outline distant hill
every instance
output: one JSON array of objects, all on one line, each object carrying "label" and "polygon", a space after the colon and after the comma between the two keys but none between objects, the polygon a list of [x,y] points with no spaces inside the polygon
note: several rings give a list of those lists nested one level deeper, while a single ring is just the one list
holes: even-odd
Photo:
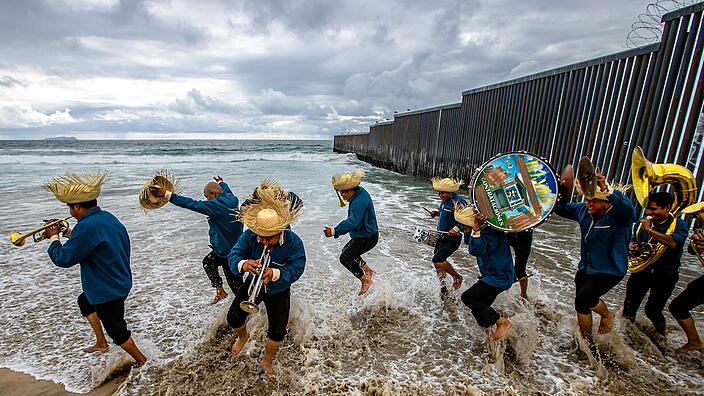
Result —
[{"label": "distant hill", "polygon": [[57,137],[50,137],[44,138],[44,140],[59,141],[72,141],[79,140],[75,137],[71,136],[59,136]]}]

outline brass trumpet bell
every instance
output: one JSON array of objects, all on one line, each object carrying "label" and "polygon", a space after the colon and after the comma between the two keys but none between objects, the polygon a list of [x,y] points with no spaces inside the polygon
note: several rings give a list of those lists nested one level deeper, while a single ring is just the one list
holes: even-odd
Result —
[{"label": "brass trumpet bell", "polygon": [[61,232],[65,232],[69,229],[69,225],[68,221],[72,216],[63,219],[59,219],[51,221],[45,221],[44,225],[36,229],[25,234],[22,234],[18,232],[10,232],[10,239],[12,244],[19,247],[23,246],[25,242],[28,237],[33,237],[34,242],[38,242],[44,239],[43,235],[39,233],[51,227],[58,226]]}]

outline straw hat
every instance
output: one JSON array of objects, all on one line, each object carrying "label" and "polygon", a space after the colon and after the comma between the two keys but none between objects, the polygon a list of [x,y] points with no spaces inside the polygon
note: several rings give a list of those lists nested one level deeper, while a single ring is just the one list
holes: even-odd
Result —
[{"label": "straw hat", "polygon": [[352,171],[339,175],[332,176],[332,184],[336,190],[340,191],[347,190],[357,187],[360,183],[365,174],[364,170],[359,169]]},{"label": "straw hat", "polygon": [[53,193],[58,200],[64,203],[70,204],[91,201],[97,198],[100,194],[102,185],[106,178],[106,172],[98,170],[88,172],[80,175],[68,171],[65,175],[57,177],[44,184],[43,188]]},{"label": "straw hat", "polygon": [[456,221],[466,226],[470,227],[474,227],[474,220],[477,213],[474,207],[467,205],[463,205],[455,202],[454,213],[454,217]]},{"label": "straw hat", "polygon": [[258,193],[251,203],[241,208],[238,220],[243,222],[251,231],[260,236],[266,237],[275,235],[283,231],[297,220],[303,205],[291,208],[291,202],[288,195],[280,187],[279,183],[271,180],[265,180],[257,189]]},{"label": "straw hat", "polygon": [[451,192],[453,193],[458,191],[460,187],[464,180],[460,180],[452,178],[445,178],[433,177],[431,180],[433,188],[434,189],[439,192]]},{"label": "straw hat", "polygon": [[[614,183],[610,185],[607,182],[607,190],[612,189],[615,191],[619,191],[625,193],[632,188],[632,185],[628,184]],[[597,186],[593,199],[608,201],[608,196],[607,191],[603,191]],[[579,194],[584,195],[578,180],[575,180],[575,186],[576,190]]]},{"label": "straw hat", "polygon": [[180,180],[176,179],[170,171],[164,169],[157,172],[154,177],[148,180],[143,186],[139,195],[139,202],[144,211],[154,210],[162,207],[167,204],[169,200],[165,197],[157,197],[150,192],[149,187],[152,186],[157,186],[176,194],[181,192]]}]

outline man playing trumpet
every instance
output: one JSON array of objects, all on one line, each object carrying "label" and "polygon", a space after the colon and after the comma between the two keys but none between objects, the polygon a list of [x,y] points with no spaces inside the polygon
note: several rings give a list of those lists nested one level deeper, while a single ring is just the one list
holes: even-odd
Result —
[{"label": "man playing trumpet", "polygon": [[[633,322],[640,305],[649,290],[649,296],[645,306],[645,313],[652,323],[657,333],[665,335],[666,321],[662,312],[675,287],[679,277],[679,268],[684,245],[688,232],[688,225],[680,218],[674,218],[670,212],[675,198],[669,192],[654,192],[649,194],[645,217],[635,224],[635,232],[629,248],[633,251],[640,250],[644,243],[661,243],[667,246],[663,254],[655,262],[639,272],[631,273],[628,279],[623,309],[623,316]],[[672,223],[676,222],[674,231],[669,235],[665,234]]]},{"label": "man playing trumpet", "polygon": [[[462,225],[458,223],[454,216],[454,209],[456,205],[461,206],[466,206],[466,201],[457,194],[457,193],[463,181],[449,178],[436,178],[431,179],[433,189],[438,192],[438,195],[441,200],[438,210],[431,211],[431,217],[439,217],[437,227],[438,231],[445,233],[437,242],[434,248],[434,255],[432,259],[438,278],[442,283],[447,273],[452,276],[454,289],[459,289],[463,281],[463,277],[455,271],[454,267],[448,261],[449,256],[455,252],[459,247],[462,241],[462,237],[460,234]],[[441,290],[446,291],[443,285]]]},{"label": "man playing trumpet", "polygon": [[[563,204],[558,201],[555,212],[562,217],[573,220],[579,223],[581,235],[581,257],[575,279],[576,290],[575,303],[579,328],[583,337],[592,340],[592,312],[596,312],[601,318],[597,334],[605,334],[612,330],[614,315],[608,308],[601,297],[618,284],[627,273],[628,245],[630,237],[630,227],[635,220],[635,211],[632,203],[623,193],[610,187],[601,173],[596,172],[597,191],[593,197],[585,198],[585,202]],[[582,193],[581,187],[577,183],[577,191]]]},{"label": "man playing trumpet", "polygon": [[342,235],[349,233],[351,238],[349,242],[344,246],[339,260],[352,274],[360,280],[361,284],[359,295],[366,293],[371,285],[374,272],[365,260],[360,256],[369,251],[377,245],[379,236],[377,222],[373,203],[368,191],[359,185],[364,174],[364,170],[356,170],[332,178],[332,183],[335,188],[349,204],[347,219],[341,222],[333,229],[326,227],[324,231],[324,236],[337,238]]},{"label": "man playing trumpet", "polygon": [[228,265],[227,257],[230,251],[242,234],[243,226],[241,222],[235,221],[234,216],[239,209],[239,200],[220,176],[216,176],[214,181],[209,182],[204,186],[203,193],[205,200],[195,200],[167,190],[164,186],[156,185],[148,185],[148,192],[154,196],[165,200],[177,206],[208,216],[210,246],[212,250],[203,259],[203,268],[216,292],[211,304],[215,304],[228,296],[223,287],[223,281],[217,268],[222,267],[225,277],[232,292],[236,294],[241,284],[241,279],[233,274]]},{"label": "man playing trumpet", "polygon": [[[228,256],[230,269],[241,276],[247,273],[251,275],[237,293],[227,315],[228,324],[234,329],[238,337],[231,349],[233,355],[239,355],[250,337],[246,327],[246,320],[249,314],[241,308],[241,303],[253,299],[255,304],[264,303],[266,307],[268,326],[264,357],[261,362],[261,367],[270,380],[275,381],[275,374],[273,368],[273,360],[286,334],[290,308],[290,287],[304,273],[306,257],[303,243],[299,237],[288,228],[298,217],[302,206],[290,210],[291,204],[285,194],[277,193],[275,189],[260,190],[259,198],[241,209],[240,217],[248,228],[239,239]],[[255,276],[261,276],[265,288],[256,296],[249,296],[248,288]],[[270,265],[259,274],[261,266],[259,261],[265,249],[269,249]]]},{"label": "man playing trumpet", "polygon": [[130,240],[126,229],[115,216],[99,207],[96,202],[106,175],[101,172],[93,172],[82,175],[68,173],[45,184],[44,188],[53,193],[58,200],[66,204],[77,223],[66,242],[62,244],[59,237],[59,227],[46,229],[44,236],[52,240],[48,250],[49,257],[56,266],[66,268],[80,264],[81,281],[83,292],[79,296],[77,301],[82,315],[88,320],[96,336],[96,344],[83,350],[87,352],[107,352],[109,348],[103,329],[115,344],[119,345],[136,360],[135,367],[141,367],[147,360],[135,343],[124,319],[124,304],[132,286],[132,276],[130,266]]}]

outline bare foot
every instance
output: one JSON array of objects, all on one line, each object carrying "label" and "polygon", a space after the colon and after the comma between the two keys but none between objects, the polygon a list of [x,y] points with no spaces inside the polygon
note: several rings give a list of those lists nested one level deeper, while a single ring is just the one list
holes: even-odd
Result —
[{"label": "bare foot", "polygon": [[106,344],[97,344],[97,343],[87,348],[83,349],[84,352],[89,353],[97,353],[95,352],[101,353],[105,353],[109,351],[109,346]]},{"label": "bare foot", "polygon": [[232,356],[238,356],[241,352],[243,348],[248,340],[249,336],[249,334],[247,334],[247,335],[243,337],[241,336],[237,338],[231,349]]},{"label": "bare foot", "polygon": [[453,286],[455,290],[459,289],[461,286],[463,282],[463,276],[462,276],[458,274],[457,276],[453,277]]},{"label": "bare foot", "polygon": [[493,341],[497,341],[504,337],[512,326],[512,323],[509,321],[504,319],[503,321],[497,321],[497,327],[494,333],[492,334],[491,339]]},{"label": "bare foot", "polygon": [[682,346],[674,351],[679,354],[688,352],[694,350],[704,350],[704,343],[700,342],[688,342]]},{"label": "bare foot", "polygon": [[277,382],[275,373],[273,369],[273,365],[272,362],[267,359],[263,359],[260,364],[260,366],[264,372],[271,382],[275,383]]},{"label": "bare foot", "polygon": [[373,277],[376,272],[365,262],[363,268],[364,273],[370,277],[370,278]]},{"label": "bare foot", "polygon": [[215,304],[220,301],[227,298],[228,296],[227,292],[225,292],[223,288],[217,288],[216,290],[216,294],[212,301],[210,303],[211,305]]},{"label": "bare foot", "polygon": [[609,313],[605,316],[601,316],[599,327],[596,333],[600,335],[605,334],[611,331],[613,326],[613,321],[615,317],[614,313],[608,312]]},{"label": "bare foot", "polygon": [[359,292],[358,295],[362,295],[366,293],[372,284],[373,282],[370,276],[366,275],[363,275],[360,279],[361,283],[361,287]]},{"label": "bare foot", "polygon": [[528,298],[527,293],[523,292],[521,293],[520,294],[520,295],[523,299],[528,300]]},{"label": "bare foot", "polygon": [[145,356],[144,360],[138,361],[135,362],[132,367],[135,368],[139,368],[143,366],[147,362],[147,358]]}]

